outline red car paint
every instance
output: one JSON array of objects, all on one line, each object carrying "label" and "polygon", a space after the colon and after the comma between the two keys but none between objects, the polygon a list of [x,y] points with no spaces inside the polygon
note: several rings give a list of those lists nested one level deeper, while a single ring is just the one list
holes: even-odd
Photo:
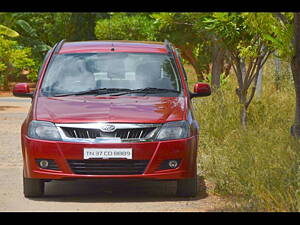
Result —
[{"label": "red car paint", "polygon": [[161,123],[173,121],[184,120],[185,116],[186,100],[184,97],[151,97],[143,96],[145,97],[135,96],[101,96],[97,97],[93,96],[69,96],[67,97],[61,97],[57,98],[53,97],[40,97],[37,102],[36,115],[35,119],[49,121],[56,123],[68,123],[91,122],[95,122],[104,121],[108,122],[145,123]]},{"label": "red car paint", "polygon": [[[22,125],[21,132],[22,151],[24,164],[24,178],[51,179],[104,178],[134,178],[172,180],[184,179],[195,176],[198,145],[198,124],[193,115],[193,108],[191,102],[191,94],[188,89],[184,74],[183,68],[177,53],[173,51],[176,63],[182,83],[184,97],[126,96],[82,96],[48,97],[40,95],[41,86],[47,66],[54,52],[54,47],[47,56],[41,69],[40,76],[28,115]],[[33,120],[38,120],[56,123],[89,123],[98,122],[160,124],[168,122],[185,120],[189,122],[191,132],[189,138],[162,141],[121,143],[76,143],[60,141],[39,140],[28,137],[28,125]],[[105,148],[133,148],[133,160],[150,160],[142,174],[113,175],[101,175],[79,174],[74,173],[66,160],[83,160],[83,151],[84,147]],[[65,42],[57,54],[95,52],[131,52],[160,53],[167,54],[168,50],[162,42],[141,42],[119,41],[100,41],[90,41],[88,42]],[[36,163],[36,159],[51,159],[55,161],[59,169],[57,170],[43,169]],[[174,169],[159,169],[162,162],[170,159],[180,159],[180,165]],[[203,89],[198,85],[195,91],[201,93],[201,89],[210,92],[209,86]]]}]

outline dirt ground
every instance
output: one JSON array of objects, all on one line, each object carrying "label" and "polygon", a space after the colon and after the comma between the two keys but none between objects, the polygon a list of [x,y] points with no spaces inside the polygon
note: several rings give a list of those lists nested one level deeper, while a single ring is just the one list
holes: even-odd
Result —
[{"label": "dirt ground", "polygon": [[1,151],[0,158],[0,212],[8,211],[13,212],[44,212],[48,211],[55,212],[75,212],[79,211],[92,212],[194,212],[223,211],[224,201],[218,197],[208,194],[210,185],[199,175],[199,192],[196,198],[180,198],[175,196],[176,187],[176,183],[172,181],[164,182],[147,181],[125,180],[87,180],[65,181],[54,181],[46,183],[45,196],[41,198],[28,199],[23,196],[22,181],[22,159],[20,137],[20,127],[27,113],[30,106],[31,99],[25,99],[6,96],[0,97],[0,147]]},{"label": "dirt ground", "polygon": [[0,91],[0,97],[12,97],[13,95],[11,91]]}]

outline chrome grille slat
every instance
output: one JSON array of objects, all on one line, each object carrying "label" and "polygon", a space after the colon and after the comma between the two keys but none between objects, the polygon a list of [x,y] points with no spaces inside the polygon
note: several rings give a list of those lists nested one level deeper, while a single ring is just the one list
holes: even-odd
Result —
[{"label": "chrome grille slat", "polygon": [[141,133],[140,131],[140,134],[138,138],[141,138],[142,133],[143,135],[143,130]]},{"label": "chrome grille slat", "polygon": [[[93,123],[69,123],[63,124],[57,123],[55,124],[61,136],[63,141],[71,142],[92,143],[108,143],[131,142],[137,142],[154,141],[154,138],[162,124],[146,124],[124,123],[112,123],[97,122]],[[112,127],[114,128],[110,131],[103,129],[103,127]]]},{"label": "chrome grille slat", "polygon": [[74,133],[76,138],[78,138],[78,136],[75,130],[73,130]]}]

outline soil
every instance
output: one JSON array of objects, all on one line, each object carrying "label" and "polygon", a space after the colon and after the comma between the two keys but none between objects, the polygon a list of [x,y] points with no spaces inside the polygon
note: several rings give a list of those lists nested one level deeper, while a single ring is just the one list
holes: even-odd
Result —
[{"label": "soil", "polygon": [[13,96],[12,92],[10,91],[0,91],[0,97],[9,97]]},{"label": "soil", "polygon": [[45,196],[41,198],[26,198],[23,196],[22,175],[22,159],[20,137],[20,128],[22,123],[26,116],[30,106],[31,99],[8,97],[0,97],[0,125],[1,123],[0,136],[1,151],[0,158],[0,211],[21,212],[44,212],[48,211],[55,212],[77,211],[96,212],[196,212],[223,211],[225,202],[224,200],[217,196],[210,194],[211,185],[201,176],[199,176],[199,194],[194,198],[180,198],[175,196],[176,187],[176,183],[172,181],[157,182],[153,181],[121,180],[87,180],[65,181],[53,181],[46,183]]}]

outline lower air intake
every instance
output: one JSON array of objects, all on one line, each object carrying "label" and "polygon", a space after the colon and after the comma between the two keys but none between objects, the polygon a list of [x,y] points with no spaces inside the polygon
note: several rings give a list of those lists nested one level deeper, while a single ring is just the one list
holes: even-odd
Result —
[{"label": "lower air intake", "polygon": [[92,175],[128,175],[143,174],[145,170],[148,163],[148,160],[68,160],[69,165],[72,170],[75,174]]}]

